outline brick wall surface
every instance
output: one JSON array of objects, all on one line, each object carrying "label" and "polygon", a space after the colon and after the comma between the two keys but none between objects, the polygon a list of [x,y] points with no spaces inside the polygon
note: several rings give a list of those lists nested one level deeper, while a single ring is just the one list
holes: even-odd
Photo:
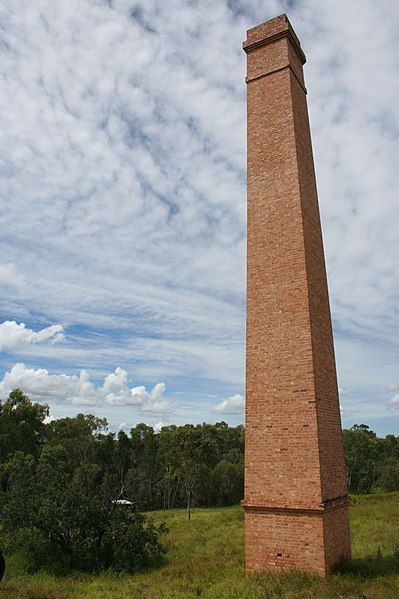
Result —
[{"label": "brick wall surface", "polygon": [[247,54],[248,184],[247,333],[245,496],[245,524],[246,566],[248,570],[299,568],[327,574],[341,555],[350,556],[350,544],[346,482],[335,364],[325,265],[303,74],[304,54],[286,16],[282,15],[249,31],[244,47]]}]

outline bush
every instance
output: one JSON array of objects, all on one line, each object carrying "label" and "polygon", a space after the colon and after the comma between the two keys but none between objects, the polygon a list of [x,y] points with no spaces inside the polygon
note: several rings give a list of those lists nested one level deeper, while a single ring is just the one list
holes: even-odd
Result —
[{"label": "bush", "polygon": [[161,558],[165,551],[158,538],[167,531],[163,524],[157,527],[143,515],[132,512],[124,506],[119,506],[112,502],[112,496],[99,496],[96,481],[98,469],[95,465],[87,464],[77,467],[69,463],[68,454],[62,446],[44,448],[37,463],[28,455],[18,452],[2,467],[2,475],[7,477],[8,492],[2,494],[3,544],[9,550],[23,552],[28,555],[32,570],[42,565],[62,571],[72,568],[84,571],[96,571],[106,568],[131,572],[140,569]]}]

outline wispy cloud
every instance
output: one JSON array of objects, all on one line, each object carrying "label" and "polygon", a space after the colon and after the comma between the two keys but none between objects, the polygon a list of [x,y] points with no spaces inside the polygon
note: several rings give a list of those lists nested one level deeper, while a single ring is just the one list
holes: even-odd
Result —
[{"label": "wispy cloud", "polygon": [[6,263],[0,264],[0,284],[4,286],[17,286],[21,285],[24,281],[23,277],[18,272],[14,264],[10,262],[11,263]]}]

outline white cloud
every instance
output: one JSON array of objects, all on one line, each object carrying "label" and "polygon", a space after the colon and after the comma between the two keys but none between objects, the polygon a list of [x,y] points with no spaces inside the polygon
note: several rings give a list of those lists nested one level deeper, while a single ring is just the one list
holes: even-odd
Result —
[{"label": "white cloud", "polygon": [[91,394],[91,384],[88,380],[88,376],[85,371],[81,371],[80,376],[61,374],[50,374],[47,370],[42,368],[36,369],[27,367],[22,363],[16,363],[4,376],[0,383],[0,396],[4,399],[13,388],[19,388],[30,396],[32,400],[47,399],[53,398],[56,401],[63,401],[67,399],[71,399],[75,396],[80,396],[83,398],[90,398]]},{"label": "white cloud", "polygon": [[239,394],[235,394],[237,395],[231,396],[214,406],[212,411],[215,413],[229,415],[242,415],[244,410],[245,404],[245,400],[243,396]]},{"label": "white cloud", "polygon": [[105,403],[111,406],[140,406],[142,412],[148,414],[169,413],[174,411],[175,405],[172,401],[167,399],[161,400],[165,390],[165,383],[157,383],[151,391],[147,391],[145,386],[140,386],[129,388],[127,384],[127,372],[118,367],[114,372],[106,376],[103,385],[100,390],[101,395],[104,399]]},{"label": "white cloud", "polygon": [[27,328],[23,322],[19,323],[12,321],[5,321],[0,324],[0,353],[2,350],[9,351],[13,351],[23,345],[35,344],[47,341],[54,343],[63,339],[63,327],[60,325],[52,325],[38,331]]},{"label": "white cloud", "polygon": [[395,395],[391,397],[390,402],[390,403],[394,404],[398,404],[399,406],[399,394],[395,394]]},{"label": "white cloud", "polygon": [[[134,397],[133,390],[128,387],[127,382],[128,381],[127,372],[117,366],[114,372],[107,375],[101,388],[101,393],[107,403],[111,405],[140,405],[142,402],[142,397],[138,394]],[[145,391],[144,387],[141,388]]]},{"label": "white cloud", "polygon": [[176,403],[168,399],[162,399],[165,391],[165,383],[157,383],[150,392],[143,386],[129,388],[127,373],[119,367],[105,377],[102,385],[97,386],[91,381],[87,371],[82,370],[79,375],[51,374],[45,369],[39,369],[29,368],[22,363],[16,363],[4,376],[0,383],[0,398],[5,399],[13,388],[19,388],[34,401],[49,401],[53,400],[59,403],[66,402],[75,405],[98,406],[137,406],[140,412],[144,414],[170,414],[175,412]]},{"label": "white cloud", "polygon": [[156,423],[153,428],[154,428],[155,433],[159,433],[164,426],[166,426],[164,422],[160,421],[161,422]]},{"label": "white cloud", "polygon": [[[121,422],[118,427],[115,427],[116,430],[122,430],[127,433],[129,433],[132,428],[136,425],[136,423],[128,422]],[[163,422],[161,421],[154,424],[150,424],[148,425],[153,427],[155,433],[159,433],[160,432],[162,427],[166,426],[167,425]]]}]

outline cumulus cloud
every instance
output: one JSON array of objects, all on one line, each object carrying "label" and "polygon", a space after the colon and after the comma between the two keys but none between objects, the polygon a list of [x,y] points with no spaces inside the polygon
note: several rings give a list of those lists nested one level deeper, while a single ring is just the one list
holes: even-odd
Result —
[{"label": "cumulus cloud", "polygon": [[154,431],[157,433],[159,433],[164,426],[166,426],[164,422],[160,421],[154,425]]},{"label": "cumulus cloud", "polygon": [[36,369],[27,367],[22,363],[17,363],[10,370],[6,372],[0,383],[0,395],[4,399],[13,388],[19,388],[30,396],[34,400],[47,399],[52,398],[57,401],[62,401],[67,399],[71,399],[75,396],[81,396],[82,399],[90,397],[92,385],[88,380],[88,376],[85,371],[81,371],[80,376],[61,374],[50,374],[47,369],[42,368]]},{"label": "cumulus cloud", "polygon": [[[135,423],[127,422],[121,422],[117,428],[116,426],[117,429],[125,431],[127,434],[135,425]],[[151,426],[153,427],[155,433],[159,433],[161,431],[162,427],[167,425],[164,422],[160,421]]]},{"label": "cumulus cloud", "polygon": [[0,351],[14,351],[21,346],[25,345],[41,343],[45,341],[49,341],[52,343],[62,340],[64,336],[63,331],[63,327],[60,325],[52,325],[37,331],[27,328],[23,322],[19,323],[7,320],[0,324]]},{"label": "cumulus cloud", "polygon": [[231,396],[214,406],[212,411],[215,413],[229,415],[242,415],[244,410],[245,404],[245,400],[243,395],[237,394],[232,396]]},{"label": "cumulus cloud", "polygon": [[38,369],[30,368],[22,363],[16,363],[4,376],[0,383],[0,398],[6,398],[12,389],[19,388],[34,401],[49,401],[54,400],[58,403],[67,403],[75,405],[98,406],[137,406],[142,414],[170,414],[174,412],[176,407],[174,402],[168,399],[163,399],[165,388],[164,383],[158,383],[150,391],[146,390],[145,386],[129,387],[127,373],[119,367],[105,377],[102,385],[95,385],[91,380],[87,371],[82,370],[79,375],[52,374],[46,369]]}]

